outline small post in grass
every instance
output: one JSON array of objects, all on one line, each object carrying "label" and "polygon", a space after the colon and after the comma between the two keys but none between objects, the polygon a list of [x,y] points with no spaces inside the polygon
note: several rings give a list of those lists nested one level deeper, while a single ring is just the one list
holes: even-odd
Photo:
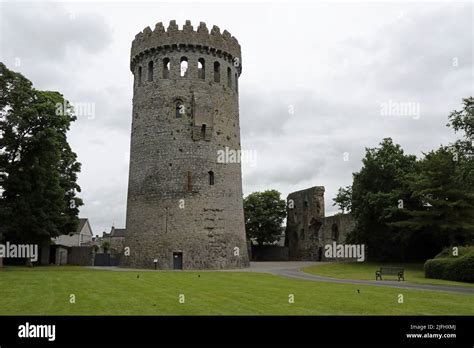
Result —
[{"label": "small post in grass", "polygon": [[153,261],[155,266],[155,270],[157,270],[157,267],[158,259],[154,259]]}]

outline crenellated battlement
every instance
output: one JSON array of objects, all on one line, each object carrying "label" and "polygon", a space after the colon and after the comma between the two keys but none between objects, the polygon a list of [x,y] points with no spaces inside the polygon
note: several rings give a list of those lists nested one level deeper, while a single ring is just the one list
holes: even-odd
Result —
[{"label": "crenellated battlement", "polygon": [[220,28],[214,25],[210,31],[204,22],[201,22],[195,31],[190,20],[186,20],[181,31],[175,20],[171,20],[167,28],[165,28],[162,22],[156,24],[154,30],[149,27],[147,27],[141,32],[136,35],[132,43],[131,54],[131,67],[133,67],[135,61],[140,55],[160,49],[188,49],[205,51],[210,54],[221,55],[226,57],[230,60],[237,58],[240,66],[241,58],[241,49],[237,39],[226,30],[221,33]]}]

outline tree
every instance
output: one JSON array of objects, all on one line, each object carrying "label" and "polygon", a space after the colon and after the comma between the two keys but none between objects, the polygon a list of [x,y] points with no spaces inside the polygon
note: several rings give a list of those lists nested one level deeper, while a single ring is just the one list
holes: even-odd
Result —
[{"label": "tree", "polygon": [[104,252],[105,253],[107,254],[111,247],[111,245],[109,241],[103,241],[101,245],[102,248]]},{"label": "tree", "polygon": [[341,211],[341,213],[348,213],[351,211],[352,201],[352,187],[350,186],[346,186],[345,188],[341,187],[338,190],[338,192],[336,196],[333,200],[334,201],[333,206],[338,206]]},{"label": "tree", "polygon": [[[353,185],[340,190],[334,202],[342,202],[345,208],[349,206],[356,221],[355,229],[348,237],[350,242],[364,244],[369,247],[369,257],[374,260],[401,259],[401,252],[404,236],[394,227],[388,225],[393,217],[387,214],[387,208],[398,205],[399,196],[394,195],[394,191],[402,186],[401,179],[404,174],[415,170],[416,156],[405,155],[403,149],[389,138],[385,138],[377,148],[366,148],[366,154],[363,160],[363,166],[359,172],[353,173]],[[408,198],[406,203],[410,204]]]},{"label": "tree", "polygon": [[463,109],[460,111],[454,111],[448,116],[449,121],[447,126],[452,128],[456,133],[459,132],[463,133],[461,138],[449,147],[453,155],[453,159],[456,163],[457,168],[456,179],[472,191],[474,186],[474,103],[474,97],[471,97],[463,99]]},{"label": "tree", "polygon": [[472,97],[464,100],[464,107],[462,111],[455,111],[450,114],[448,126],[453,128],[456,132],[463,131],[463,136],[450,146],[441,146],[438,150],[429,152],[418,164],[418,170],[407,175],[404,180],[406,188],[412,198],[420,203],[410,208],[404,208],[405,216],[393,224],[416,232],[423,231],[430,231],[431,238],[435,243],[437,252],[447,245],[460,245],[473,242],[474,230],[474,166],[472,141],[473,137],[474,111],[474,101]]},{"label": "tree", "polygon": [[76,196],[76,192],[80,192],[80,188],[76,182],[80,166],[76,159],[76,155],[71,149],[67,141],[67,132],[75,118],[72,108],[59,92],[40,91],[33,88],[31,82],[20,74],[9,70],[0,62],[0,221],[2,221],[0,233],[7,240],[18,243],[35,243],[40,245],[49,244],[51,238],[76,230],[78,222],[78,207],[82,205],[82,200]]},{"label": "tree", "polygon": [[462,176],[457,172],[461,169],[454,160],[452,152],[447,147],[442,147],[438,150],[429,152],[419,163],[419,170],[406,176],[406,187],[412,198],[420,203],[411,208],[405,207],[404,211],[407,215],[400,221],[393,224],[414,231],[430,230],[432,240],[436,241],[437,251],[448,245],[467,243],[474,230],[474,196],[472,188],[457,179]]},{"label": "tree", "polygon": [[267,190],[262,192],[255,192],[250,194],[244,198],[244,206],[245,224],[247,236],[248,239],[256,241],[257,245],[262,245],[265,243],[271,243],[278,241],[283,231],[282,223],[286,215],[286,201],[280,198],[281,194],[276,190]]},{"label": "tree", "polygon": [[431,151],[418,160],[413,156],[405,155],[399,145],[394,145],[390,139],[384,139],[379,148],[367,149],[362,168],[358,173],[353,173],[353,187],[340,188],[334,202],[343,212],[349,209],[356,221],[356,227],[349,237],[349,242],[363,243],[369,246],[369,258],[379,260],[410,260],[431,258],[447,245],[473,244],[474,238],[474,161],[473,157],[474,113],[474,99],[470,97],[463,100],[463,110],[450,113],[447,126],[463,134],[454,144]]}]

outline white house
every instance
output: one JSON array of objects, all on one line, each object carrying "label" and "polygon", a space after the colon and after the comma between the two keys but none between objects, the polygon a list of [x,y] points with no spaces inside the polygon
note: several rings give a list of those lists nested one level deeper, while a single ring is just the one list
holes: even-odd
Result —
[{"label": "white house", "polygon": [[90,245],[92,242],[93,234],[89,222],[87,218],[80,218],[79,224],[77,230],[68,234],[62,235],[56,238],[52,239],[53,243],[57,245],[61,245],[70,247],[75,246],[83,246]]}]

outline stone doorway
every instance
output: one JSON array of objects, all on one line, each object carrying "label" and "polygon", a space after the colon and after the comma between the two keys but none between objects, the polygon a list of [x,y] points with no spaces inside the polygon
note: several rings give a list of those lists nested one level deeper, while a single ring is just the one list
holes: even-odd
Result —
[{"label": "stone doorway", "polygon": [[182,252],[173,252],[173,269],[183,270],[183,263],[182,256],[183,258]]}]

